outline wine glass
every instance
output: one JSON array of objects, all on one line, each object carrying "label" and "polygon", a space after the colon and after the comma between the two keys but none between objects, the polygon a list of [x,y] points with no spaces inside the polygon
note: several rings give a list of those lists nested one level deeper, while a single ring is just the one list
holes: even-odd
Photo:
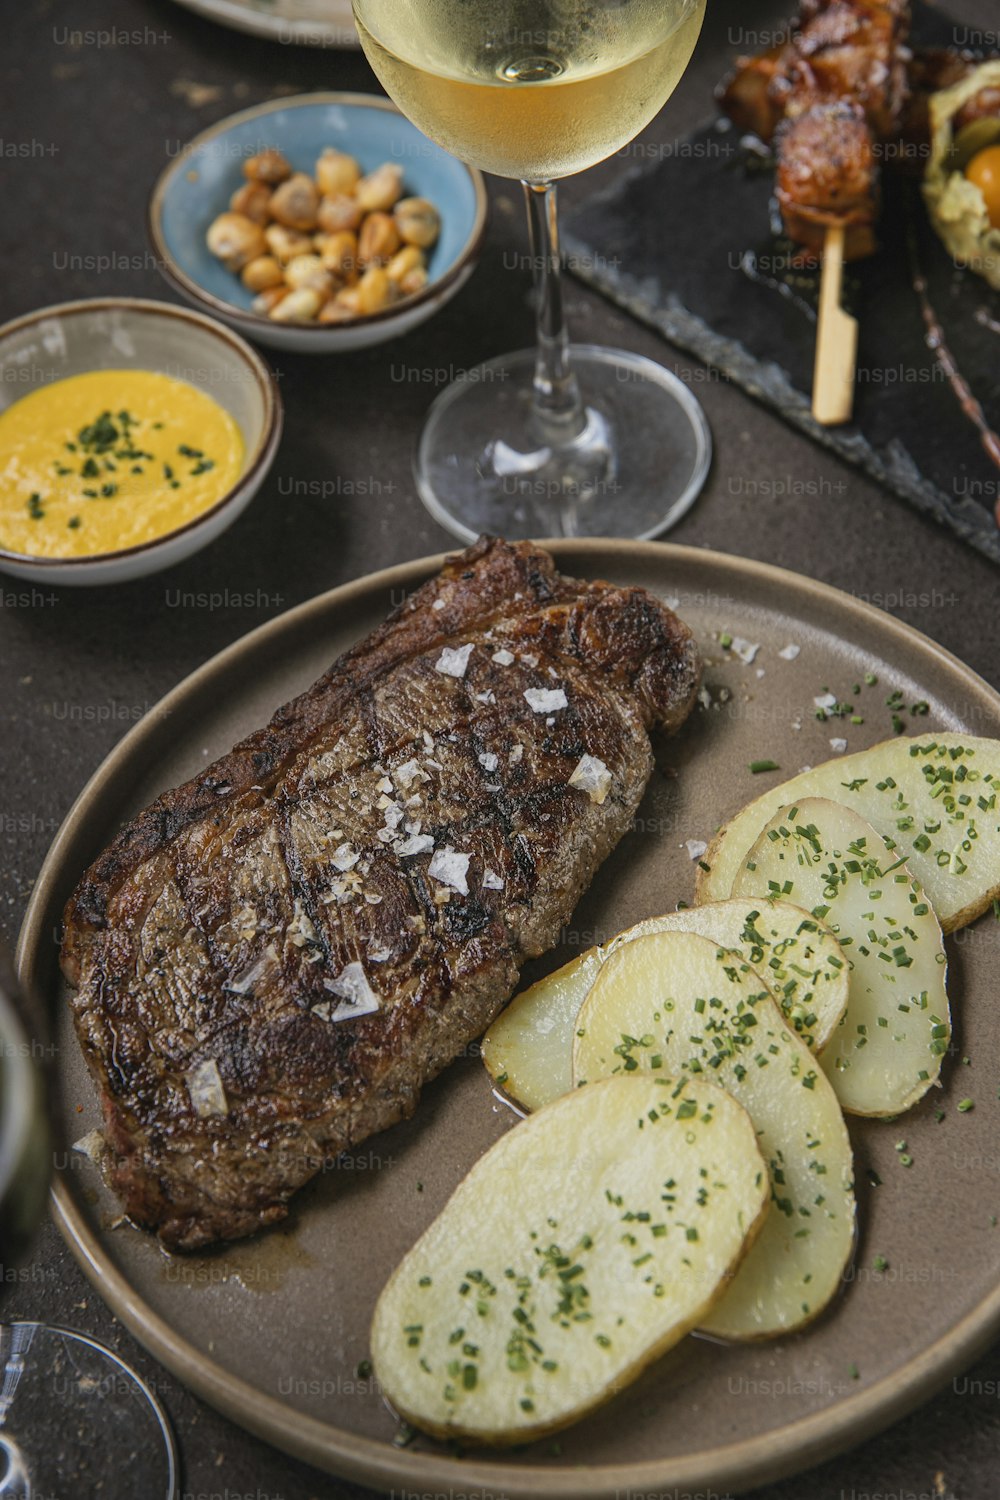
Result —
[{"label": "wine glass", "polygon": [[[0,1500],[52,1500],[56,1497],[102,1495],[108,1500],[175,1500],[177,1489],[176,1451],[167,1418],[153,1391],[111,1351],[84,1334],[34,1321],[0,1322]],[[35,1280],[24,1262],[45,1208],[56,1140],[45,1088],[49,1050],[41,1024],[25,1025],[26,1003],[17,993],[9,968],[0,954],[0,1287],[17,1282],[19,1268],[29,1283]]]},{"label": "wine glass", "polygon": [[372,67],[403,113],[440,145],[485,170],[522,181],[527,202],[537,303],[537,348],[490,360],[445,390],[432,407],[416,452],[415,477],[423,502],[441,524],[466,541],[486,531],[513,537],[560,535],[651,537],[673,525],[695,501],[709,469],[712,442],[701,406],[683,382],[651,360],[626,351],[570,345],[563,317],[556,180],[594,164],[625,146],[657,113],[682,77],[700,33],[706,0],[352,0],[360,39]]}]

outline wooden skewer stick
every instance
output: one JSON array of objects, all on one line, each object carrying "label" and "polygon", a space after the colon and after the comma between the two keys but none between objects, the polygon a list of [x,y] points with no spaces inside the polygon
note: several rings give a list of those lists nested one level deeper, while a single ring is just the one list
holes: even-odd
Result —
[{"label": "wooden skewer stick", "polygon": [[852,414],[858,337],[858,321],[843,311],[841,304],[843,271],[844,229],[842,225],[831,225],[826,231],[820,294],[812,409],[814,417],[820,424],[830,426],[847,422]]}]

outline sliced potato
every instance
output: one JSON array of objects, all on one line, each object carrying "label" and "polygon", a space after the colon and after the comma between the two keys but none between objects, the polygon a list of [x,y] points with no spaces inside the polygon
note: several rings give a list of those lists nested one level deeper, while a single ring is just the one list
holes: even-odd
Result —
[{"label": "sliced potato", "polygon": [[782,901],[738,898],[689,909],[642,922],[622,936],[627,939],[662,930],[694,932],[740,955],[759,975],[790,1026],[813,1052],[821,1053],[841,1021],[848,999],[848,964],[837,940],[830,928],[797,905]]},{"label": "sliced potato", "polygon": [[730,896],[743,861],[777,810],[805,797],[823,797],[845,804],[896,843],[913,876],[921,883],[945,933],[961,928],[987,909],[1000,891],[1000,741],[950,733],[918,738],[896,738],[854,755],[837,757],[774,787],[743,809],[721,830],[707,852],[698,875],[697,898],[700,904]]},{"label": "sliced potato", "polygon": [[572,1088],[572,1052],[576,1018],[605,959],[622,944],[657,931],[693,931],[740,955],[757,970],[790,1023],[806,1043],[819,1053],[837,1028],[846,1007],[849,969],[835,937],[824,924],[790,903],[758,899],[726,901],[651,918],[619,934],[603,947],[594,947],[520,994],[493,1024],[482,1041],[483,1060],[494,1081],[525,1108],[534,1109]]},{"label": "sliced potato", "polygon": [[748,1109],[771,1174],[773,1206],[760,1235],[723,1299],[700,1325],[707,1331],[736,1340],[761,1339],[799,1329],[818,1315],[838,1289],[853,1246],[855,1211],[851,1146],[836,1095],[811,1054],[789,1028],[755,972],[698,934],[672,932],[649,935],[622,946],[607,959],[579,1016],[574,1054],[574,1073],[577,1083],[640,1070],[711,1077]]},{"label": "sliced potato", "polygon": [[851,965],[847,1010],[821,1062],[846,1112],[872,1116],[892,1116],[914,1104],[937,1079],[950,1034],[945,957],[940,926],[923,892],[894,847],[852,809],[825,799],[807,798],[775,815],[753,848],[735,882],[741,895],[776,891],[810,909],[834,928]]},{"label": "sliced potato", "polygon": [[525,1109],[535,1110],[572,1090],[572,1056],[575,1025],[580,1008],[601,968],[607,949],[595,946],[518,995],[492,1024],[480,1042],[482,1059],[494,1082]]},{"label": "sliced potato", "polygon": [[373,1365],[386,1396],[407,1420],[434,1435],[500,1445],[524,1442],[569,1424],[611,1397],[705,1317],[764,1220],[769,1198],[767,1170],[746,1112],[710,1081],[658,1079],[647,1075],[611,1080],[565,1096],[510,1131],[478,1162],[388,1282],[376,1306],[372,1330]]}]

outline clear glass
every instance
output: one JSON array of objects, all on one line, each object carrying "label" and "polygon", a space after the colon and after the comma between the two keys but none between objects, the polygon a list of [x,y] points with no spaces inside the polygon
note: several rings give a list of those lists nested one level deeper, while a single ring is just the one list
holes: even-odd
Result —
[{"label": "clear glass", "polygon": [[[0,1500],[46,1500],[56,1496],[133,1495],[148,1500],[174,1500],[177,1492],[176,1450],[166,1414],[153,1392],[114,1353],[84,1334],[35,1322],[0,1322]],[[23,1001],[15,1008],[13,980],[0,959],[0,1288],[8,1282],[4,1271],[24,1261],[44,1212],[53,1157],[51,1115],[46,1105],[45,1028],[22,1021]]]},{"label": "clear glass", "polygon": [[418,445],[415,467],[418,490],[436,520],[466,541],[487,530],[512,537],[594,535],[652,537],[672,526],[696,500],[711,462],[711,436],[699,403],[681,381],[652,361],[625,351],[570,345],[564,316],[556,180],[598,162],[628,143],[662,107],[687,67],[702,24],[706,0],[353,0],[364,52],[391,97],[420,129],[456,155],[486,170],[522,180],[527,205],[537,313],[537,347],[482,364],[436,400]]}]

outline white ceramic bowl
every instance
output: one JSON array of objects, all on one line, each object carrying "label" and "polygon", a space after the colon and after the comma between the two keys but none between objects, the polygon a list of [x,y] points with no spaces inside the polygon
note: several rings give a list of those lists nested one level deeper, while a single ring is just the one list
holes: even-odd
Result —
[{"label": "white ceramic bowl", "polygon": [[[482,174],[452,156],[420,133],[387,98],[361,94],[323,93],[279,99],[234,114],[201,132],[169,163],[152,189],[147,226],[160,272],[187,300],[259,342],[275,348],[310,353],[341,352],[369,346],[400,336],[428,320],[461,289],[474,269],[485,233],[488,201]],[[209,252],[205,240],[208,228],[243,182],[242,163],[268,145],[281,149],[296,170],[311,172],[322,148],[332,145],[356,157],[365,173],[390,160],[405,167],[404,191],[433,201],[441,213],[441,236],[429,255],[429,284],[420,292],[387,309],[350,323],[333,325],[276,323],[252,310],[252,293]]]},{"label": "white ceramic bowl", "polygon": [[259,488],[273,460],[281,434],[283,413],[276,382],[264,359],[241,338],[206,316],[167,303],[129,298],[102,298],[55,305],[23,316],[0,327],[0,412],[32,391],[61,379],[101,369],[142,369],[180,378],[211,396],[234,418],[242,433],[246,450],[238,483],[206,512],[179,528],[149,542],[92,557],[37,558],[0,549],[0,570],[28,581],[45,584],[101,585],[134,579],[174,565],[215,540],[240,515]]}]

